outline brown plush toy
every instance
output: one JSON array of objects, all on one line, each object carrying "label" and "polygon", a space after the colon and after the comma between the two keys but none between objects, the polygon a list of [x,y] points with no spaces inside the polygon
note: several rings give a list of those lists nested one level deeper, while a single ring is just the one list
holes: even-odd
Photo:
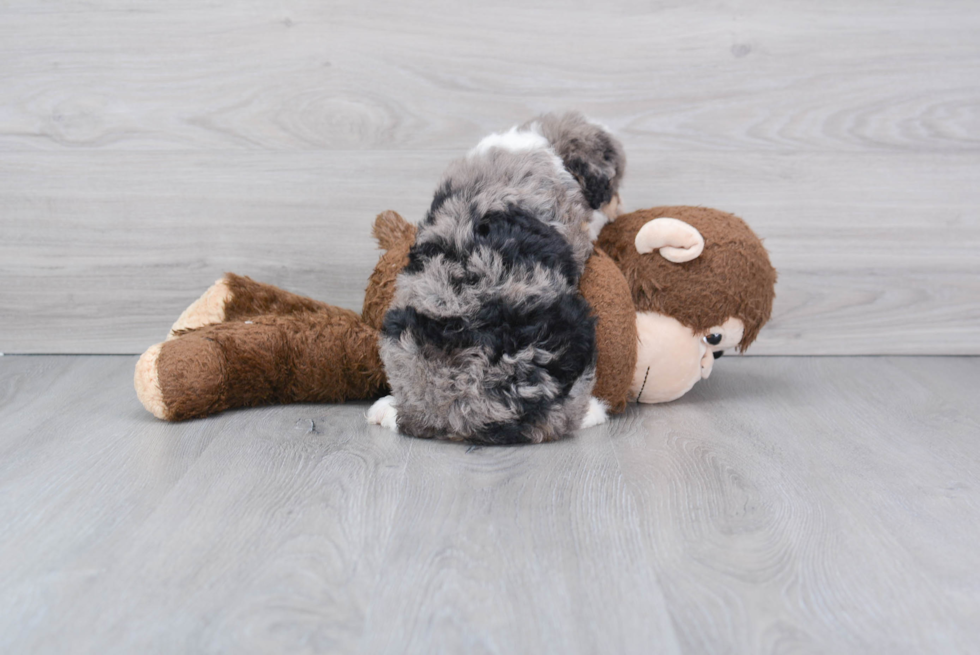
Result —
[{"label": "brown plush toy", "polygon": [[[172,328],[168,340],[150,347],[141,357],[135,371],[135,388],[144,407],[160,419],[181,420],[210,415],[230,408],[294,402],[337,402],[377,398],[388,389],[378,350],[378,338],[382,320],[394,294],[396,277],[408,262],[408,251],[414,242],[415,228],[392,210],[377,216],[372,232],[384,251],[369,280],[361,315],[229,273],[184,311]],[[630,290],[614,261],[598,251],[587,265],[579,286],[600,317],[597,328],[600,347],[595,394],[617,412],[624,408],[635,362],[636,324]]]},{"label": "brown plush toy", "polygon": [[[642,211],[622,216],[604,228],[580,281],[580,290],[597,315],[597,378],[593,395],[606,403],[611,414],[623,411],[628,401],[661,402],[678,397],[711,371],[711,352],[736,344],[744,351],[769,316],[775,276],[761,243],[742,221],[731,214],[700,208],[678,207]],[[293,402],[334,402],[377,398],[388,389],[378,350],[379,329],[394,293],[396,276],[407,263],[416,228],[390,210],[378,216],[372,231],[384,252],[370,278],[361,315],[229,273],[184,311],[172,328],[168,340],[148,348],[137,364],[134,383],[141,402],[159,419],[178,420],[202,417],[231,408]],[[670,248],[684,252],[678,259]]]},{"label": "brown plush toy", "polygon": [[629,390],[629,400],[644,403],[668,402],[686,394],[698,381],[709,377],[715,360],[729,347],[745,351],[770,317],[777,275],[761,241],[742,219],[732,214],[704,207],[676,206],[641,210],[621,216],[604,227],[596,243],[618,264],[630,287],[636,310],[638,341],[637,365]]}]

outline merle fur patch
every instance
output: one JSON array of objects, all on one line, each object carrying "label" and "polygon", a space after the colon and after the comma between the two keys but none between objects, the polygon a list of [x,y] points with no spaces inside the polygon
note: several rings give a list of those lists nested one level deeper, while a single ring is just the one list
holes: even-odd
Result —
[{"label": "merle fur patch", "polygon": [[[408,435],[469,440],[486,444],[536,442],[559,439],[578,427],[587,410],[595,372],[595,318],[576,287],[593,244],[586,227],[593,219],[593,200],[615,194],[624,159],[600,137],[607,133],[578,115],[546,116],[529,125],[481,142],[466,158],[453,163],[438,186],[409,255],[409,264],[398,278],[395,298],[383,322],[380,351],[397,408],[398,428]],[[568,162],[580,159],[598,171],[593,189],[569,172]]]}]

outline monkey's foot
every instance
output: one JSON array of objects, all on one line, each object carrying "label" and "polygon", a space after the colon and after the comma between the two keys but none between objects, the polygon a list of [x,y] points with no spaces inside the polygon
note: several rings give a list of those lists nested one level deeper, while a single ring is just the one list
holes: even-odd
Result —
[{"label": "monkey's foot", "polygon": [[171,328],[167,340],[171,340],[179,336],[180,331],[186,330],[197,329],[204,326],[223,322],[226,317],[226,304],[231,298],[233,293],[226,277],[222,277],[206,290],[202,296],[183,311]]},{"label": "monkey's foot", "polygon": [[146,409],[159,419],[166,420],[171,416],[164,400],[159,378],[158,360],[163,344],[154,344],[140,358],[135,368],[134,385],[139,399]]}]

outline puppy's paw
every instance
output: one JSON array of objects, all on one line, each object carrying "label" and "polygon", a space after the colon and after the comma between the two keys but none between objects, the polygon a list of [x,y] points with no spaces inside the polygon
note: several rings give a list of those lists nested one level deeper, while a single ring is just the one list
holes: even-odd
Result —
[{"label": "puppy's paw", "polygon": [[607,409],[608,407],[606,403],[594,397],[590,398],[588,411],[582,422],[580,428],[585,429],[607,422],[608,418]]},{"label": "puppy's paw", "polygon": [[175,339],[179,331],[199,328],[208,325],[221,323],[225,320],[226,314],[225,310],[226,304],[232,297],[232,291],[226,278],[222,278],[214,283],[202,296],[183,311],[171,328],[167,340]]},{"label": "puppy's paw", "polygon": [[394,397],[389,395],[380,399],[374,403],[368,411],[367,416],[368,423],[378,425],[389,429],[393,431],[397,431],[397,411],[394,402]]}]

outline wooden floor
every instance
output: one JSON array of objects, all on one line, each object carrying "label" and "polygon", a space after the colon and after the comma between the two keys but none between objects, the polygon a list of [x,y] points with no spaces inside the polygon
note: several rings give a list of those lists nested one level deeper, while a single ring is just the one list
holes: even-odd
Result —
[{"label": "wooden floor", "polygon": [[162,424],[143,411],[132,390],[133,357],[6,356],[0,367],[0,653],[380,652],[531,653],[976,653],[980,643],[980,358],[724,358],[711,379],[673,405],[630,408],[625,416],[562,443],[534,447],[478,448],[408,439],[364,423],[365,405],[290,406],[240,411],[186,424]]}]

